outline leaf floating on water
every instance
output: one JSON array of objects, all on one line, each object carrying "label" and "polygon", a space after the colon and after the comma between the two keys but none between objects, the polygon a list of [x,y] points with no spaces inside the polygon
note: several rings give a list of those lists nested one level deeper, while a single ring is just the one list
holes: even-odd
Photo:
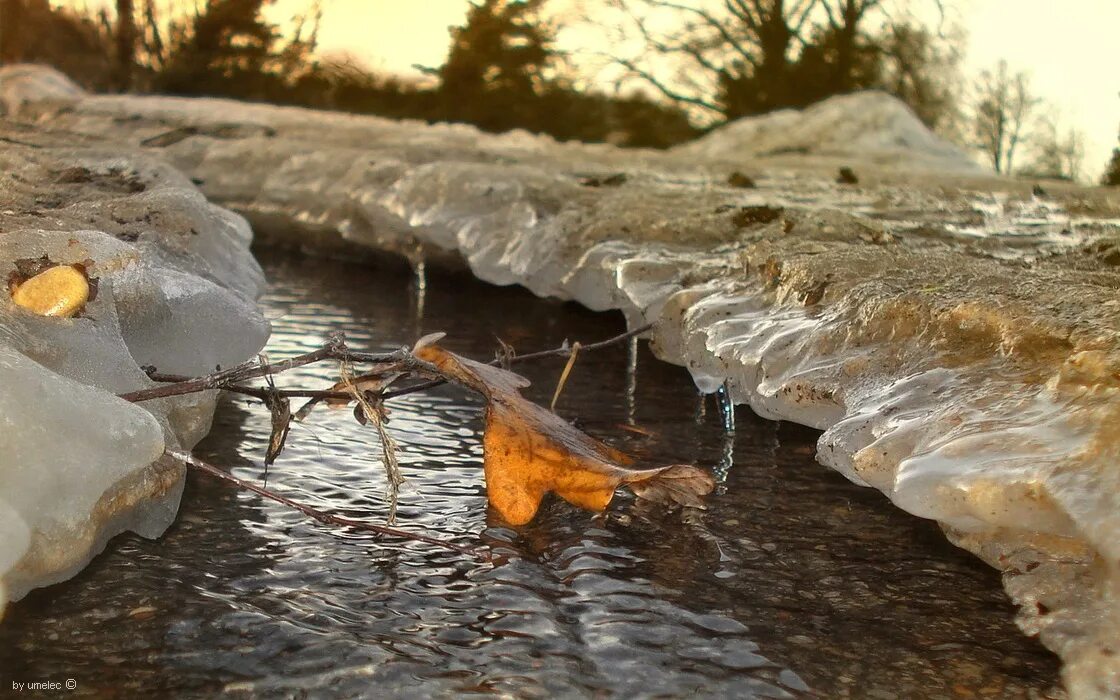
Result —
[{"label": "leaf floating on water", "polygon": [[693,465],[674,465],[665,468],[653,479],[629,483],[630,487],[638,497],[656,503],[665,505],[676,504],[703,509],[703,496],[711,492],[714,487],[714,479],[709,472]]},{"label": "leaf floating on water", "polygon": [[52,265],[25,279],[21,279],[18,272],[9,279],[9,287],[12,300],[16,305],[41,316],[68,318],[81,311],[93,295],[93,288],[83,265]]},{"label": "leaf floating on water", "polygon": [[521,397],[518,391],[529,385],[528,380],[514,373],[461,357],[436,346],[427,346],[417,351],[417,357],[438,367],[446,377],[478,391],[487,399],[484,439],[484,468],[489,502],[505,520],[515,525],[527,524],[534,517],[545,494],[552,491],[572,504],[589,510],[603,511],[610,502],[618,485],[627,484],[640,496],[657,502],[701,506],[701,497],[712,490],[715,480],[704,470],[686,465],[634,470],[630,457],[585,434],[552,412]]}]

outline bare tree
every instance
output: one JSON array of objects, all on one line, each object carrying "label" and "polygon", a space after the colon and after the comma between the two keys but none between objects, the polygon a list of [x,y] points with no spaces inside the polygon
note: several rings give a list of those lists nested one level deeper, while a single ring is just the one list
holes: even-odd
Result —
[{"label": "bare tree", "polygon": [[1040,101],[1031,91],[1027,75],[1020,71],[1012,74],[1006,61],[1000,61],[994,72],[987,70],[982,72],[976,84],[973,117],[974,143],[990,160],[997,173],[1012,173],[1017,148],[1027,138],[1031,120]]},{"label": "bare tree", "polygon": [[629,76],[649,84],[667,98],[718,118],[730,119],[786,107],[801,107],[833,95],[871,87],[902,90],[907,98],[920,99],[932,93],[922,72],[934,43],[934,33],[921,34],[897,13],[918,2],[929,2],[940,9],[940,0],[727,0],[704,2],[693,0],[603,0],[613,10],[619,30],[611,57]]},{"label": "bare tree", "polygon": [[1028,166],[1021,174],[1048,178],[1078,181],[1082,178],[1085,155],[1084,133],[1075,127],[1068,127],[1063,131],[1059,126],[1058,119],[1052,115],[1043,119],[1039,129],[1032,139],[1033,157]]}]

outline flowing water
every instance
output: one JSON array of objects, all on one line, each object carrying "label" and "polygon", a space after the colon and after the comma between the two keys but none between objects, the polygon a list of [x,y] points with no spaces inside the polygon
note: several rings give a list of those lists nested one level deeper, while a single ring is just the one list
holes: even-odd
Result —
[{"label": "flowing water", "polygon": [[[946,543],[936,527],[895,510],[878,492],[854,486],[813,461],[815,432],[736,411],[734,434],[727,433],[715,397],[698,398],[684,370],[657,362],[641,344],[623,345],[580,357],[556,409],[588,431],[628,451],[712,467],[723,479],[706,512],[667,512],[618,496],[606,515],[596,516],[550,500],[531,525],[510,529],[487,512],[481,465],[479,401],[452,386],[395,400],[390,425],[408,482],[401,495],[399,524],[463,544],[490,546],[494,564],[425,544],[382,541],[372,535],[320,525],[287,508],[192,474],[178,521],[159,542],[124,535],[75,580],[35,592],[11,607],[0,629],[0,682],[75,679],[78,694],[99,696],[416,697],[491,695],[510,697],[761,697],[978,698],[1059,697],[1056,658],[1018,632],[994,571]],[[275,326],[268,353],[274,359],[316,347],[328,331],[345,330],[352,347],[388,351],[433,330],[446,330],[449,349],[488,360],[501,339],[524,352],[621,333],[621,319],[451,275],[430,275],[421,285],[407,269],[385,262],[370,267],[265,255],[271,287],[263,302]],[[376,435],[343,411],[319,410],[291,433],[287,450],[266,475],[259,465],[270,432],[266,410],[227,399],[197,455],[321,509],[379,521],[387,510]],[[517,369],[534,381],[527,396],[548,403],[563,361],[553,360]],[[317,388],[335,381],[337,368],[322,364],[281,375],[278,385]]]}]

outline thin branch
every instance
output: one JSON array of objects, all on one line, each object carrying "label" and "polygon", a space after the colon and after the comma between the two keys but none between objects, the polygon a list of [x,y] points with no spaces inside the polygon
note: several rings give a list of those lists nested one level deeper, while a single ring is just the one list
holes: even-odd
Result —
[{"label": "thin branch", "polygon": [[[313,398],[321,400],[337,399],[341,400],[352,399],[351,395],[344,391],[285,389],[273,390],[237,384],[235,385],[225,385],[219,388],[228,392],[246,395],[263,401],[267,396],[272,395],[283,398]],[[191,381],[193,378],[185,375],[181,375],[153,372],[148,375],[153,381],[160,382],[179,383]]]},{"label": "thin branch", "polygon": [[[579,352],[585,352],[592,351],[618,344],[624,341],[642,334],[652,329],[653,323],[647,323],[624,333],[596,343],[586,344],[579,343]],[[536,360],[551,357],[562,357],[566,358],[571,356],[573,347],[563,347],[521,355],[513,355],[508,358],[510,364]],[[385,400],[437,387],[447,383],[443,378],[434,380],[384,393],[380,398]],[[501,362],[496,359],[488,363],[493,366],[498,366]]]},{"label": "thin branch", "polygon": [[675,91],[647,70],[640,68],[634,61],[604,54],[639,78],[643,80],[670,100],[692,105],[715,112],[720,113],[721,109],[718,105],[701,98],[689,96]]},{"label": "thin branch", "polygon": [[421,542],[449,549],[476,557],[486,561],[490,560],[489,554],[482,551],[430,536],[394,527],[378,525],[328,513],[295,501],[284,496],[232,475],[188,453],[171,450],[167,450],[166,454],[208,475],[233,484],[239,487],[292,508],[322,523],[347,527],[405,540]]},{"label": "thin branch", "polygon": [[[385,364],[397,362],[410,364],[410,369],[424,371],[430,374],[439,374],[431,368],[425,368],[422,363],[403,351],[384,355],[348,351],[341,335],[331,337],[325,345],[317,350],[274,363],[263,364],[258,360],[249,361],[227,370],[221,370],[206,376],[188,379],[171,384],[120,394],[120,398],[133,402],[138,402],[214,389],[221,389],[236,385],[245,380],[283,372],[301,366],[327,359],[346,361]],[[238,393],[248,393],[243,390]]]},{"label": "thin branch", "polygon": [[761,13],[756,18],[752,11],[753,8],[749,6],[742,0],[725,0],[724,5],[728,12],[737,18],[757,33],[764,18]]},{"label": "thin branch", "polygon": [[[588,344],[581,344],[580,352],[593,351],[614,345],[647,332],[653,328],[653,323],[648,323],[626,332],[599,342]],[[510,362],[523,362],[553,356],[567,358],[572,352],[570,347],[563,347],[550,350],[540,351],[523,355],[516,355],[510,358]],[[496,360],[491,364],[497,364]]]},{"label": "thin branch", "polygon": [[[718,33],[723,40],[745,60],[752,65],[757,65],[757,58],[743,47],[739,40],[732,36],[728,30],[725,22],[720,20],[710,13],[701,8],[678,4],[673,2],[657,2],[654,6],[690,13],[698,17],[707,25]],[[649,35],[643,24],[639,23],[639,30],[645,39],[649,41]]]},{"label": "thin branch", "polygon": [[[165,387],[159,387],[120,395],[121,398],[135,402],[216,388],[252,397],[264,401],[268,395],[291,398],[307,398],[319,400],[352,400],[354,395],[345,391],[316,390],[266,389],[237,384],[213,384],[212,379],[215,375],[201,378],[192,378],[181,375],[150,372],[148,377],[157,382],[173,382]],[[581,353],[608,347],[642,334],[652,329],[653,324],[645,324],[626,332],[599,342],[581,345]],[[379,399],[386,400],[441,386],[447,382],[442,379],[435,379],[380,394]],[[568,346],[521,355],[514,355],[509,358],[511,363],[522,362],[552,357],[569,357],[572,351]],[[378,362],[399,362],[403,359],[396,355],[375,355],[345,351],[343,355],[353,361],[359,357]],[[323,351],[319,350],[267,366],[273,369],[283,364],[297,362],[288,368],[309,364],[300,359]],[[172,388],[180,386],[184,390],[152,396],[156,389]],[[250,362],[240,366],[258,367],[258,363]],[[409,363],[423,364],[413,358]],[[497,365],[499,361],[495,360],[489,364]],[[261,377],[269,372],[260,372]],[[332,359],[328,356],[318,359]]]}]

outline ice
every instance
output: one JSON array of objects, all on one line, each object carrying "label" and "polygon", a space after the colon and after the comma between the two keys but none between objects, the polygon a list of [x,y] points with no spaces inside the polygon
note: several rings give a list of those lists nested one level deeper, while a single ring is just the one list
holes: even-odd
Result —
[{"label": "ice", "polygon": [[983,168],[958,147],[932,133],[905,104],[883,92],[866,91],[832,97],[801,111],[789,109],[755,117],[745,117],[718,128],[701,138],[677,147],[676,152],[693,156],[722,160],[789,153],[853,158],[862,163],[872,162],[883,165],[905,162],[908,167],[919,167],[945,171],[983,172]]},{"label": "ice", "polygon": [[[1002,571],[1009,595],[1021,605],[1020,625],[1063,656],[1067,686],[1080,698],[1120,694],[1120,366],[1120,206],[1108,192],[1055,184],[1044,202],[1031,194],[1031,183],[987,176],[883,94],[864,94],[831,100],[811,109],[731,124],[692,145],[660,153],[558,142],[522,133],[492,137],[467,127],[413,123],[218,100],[112,96],[84,97],[62,110],[50,102],[24,105],[21,114],[45,128],[67,128],[137,149],[200,180],[207,196],[269,226],[270,238],[300,245],[330,245],[331,238],[402,254],[414,261],[458,261],[482,279],[624,313],[630,324],[653,322],[652,347],[661,358],[686,366],[703,392],[721,388],[762,415],[820,428],[818,459],[856,482],[879,489],[901,508],[939,522],[950,538]],[[725,184],[732,169],[748,173],[759,186],[746,191]],[[835,183],[839,163],[855,169],[860,185]],[[213,271],[204,278],[225,289],[232,284]],[[210,270],[219,270],[218,256],[198,254]],[[750,207],[775,207],[774,217]]]},{"label": "ice", "polygon": [[[57,264],[83,264],[98,291],[75,319],[46,318],[16,307],[6,290],[0,296],[0,526],[0,607],[33,588],[69,578],[95,556],[112,536],[127,530],[156,538],[174,520],[183,483],[183,465],[162,456],[165,448],[189,449],[208,432],[216,400],[215,391],[131,405],[115,395],[153,385],[140,366],[151,365],[167,373],[201,374],[251,358],[267,339],[268,325],[253,303],[264,279],[248,248],[252,233],[244,219],[207,201],[186,176],[159,159],[69,133],[0,120],[0,278],[6,282],[17,260],[46,258]],[[55,85],[18,71],[20,95],[28,96],[27,85]],[[6,68],[0,79],[0,97],[10,98]]]},{"label": "ice", "polygon": [[59,375],[10,348],[0,347],[0,441],[3,467],[0,471],[0,523],[7,523],[0,556],[7,595],[18,598],[31,587],[67,578],[87,562],[91,551],[100,549],[116,527],[108,521],[125,515],[117,501],[178,500],[181,470],[173,480],[159,480],[150,466],[160,458],[165,446],[163,430],[154,416],[145,409],[116,398],[106,391]]},{"label": "ice", "polygon": [[70,102],[79,99],[85,95],[84,91],[64,75],[56,71],[35,65],[14,65],[3,68],[3,74],[0,78],[3,84],[0,94],[0,117],[7,115],[17,115],[24,105],[31,103],[40,104],[47,101]]}]

